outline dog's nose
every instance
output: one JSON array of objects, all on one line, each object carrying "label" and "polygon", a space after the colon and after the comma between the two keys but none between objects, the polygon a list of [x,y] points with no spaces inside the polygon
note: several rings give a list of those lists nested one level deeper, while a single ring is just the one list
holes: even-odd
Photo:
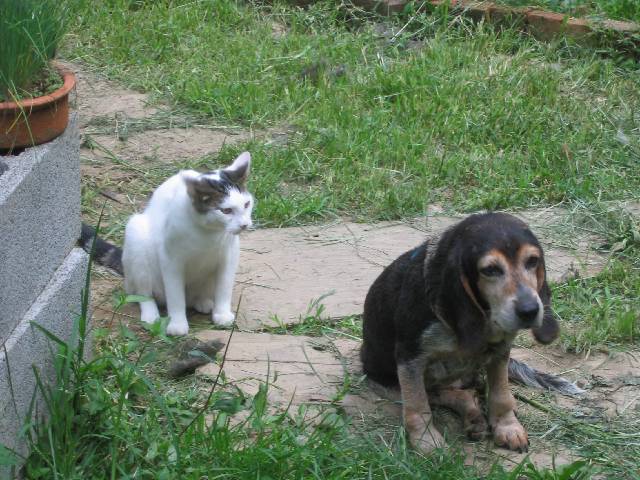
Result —
[{"label": "dog's nose", "polygon": [[532,327],[538,318],[540,310],[540,304],[538,298],[538,296],[534,290],[523,285],[519,285],[517,289],[516,299],[514,307],[515,313],[519,319],[523,328],[528,328]]},{"label": "dog's nose", "polygon": [[533,324],[537,318],[540,307],[536,299],[529,299],[531,300],[521,301],[517,302],[515,310],[518,317],[525,326],[529,326]]}]

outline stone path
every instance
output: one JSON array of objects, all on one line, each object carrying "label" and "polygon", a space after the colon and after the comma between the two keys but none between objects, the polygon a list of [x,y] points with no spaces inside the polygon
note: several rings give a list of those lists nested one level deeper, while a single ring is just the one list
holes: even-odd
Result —
[{"label": "stone path", "polygon": [[[257,393],[260,383],[268,382],[270,386],[269,395],[270,403],[280,406],[305,404],[328,404],[337,400],[344,383],[345,375],[356,374],[359,369],[357,359],[358,341],[340,339],[331,341],[323,337],[280,335],[257,333],[234,332],[225,360],[224,369],[226,381],[239,387],[246,393],[252,395]],[[229,331],[206,330],[194,334],[197,338],[204,341],[219,340],[226,344],[229,336]],[[218,364],[207,364],[199,369],[199,373],[215,377],[219,371]]]}]

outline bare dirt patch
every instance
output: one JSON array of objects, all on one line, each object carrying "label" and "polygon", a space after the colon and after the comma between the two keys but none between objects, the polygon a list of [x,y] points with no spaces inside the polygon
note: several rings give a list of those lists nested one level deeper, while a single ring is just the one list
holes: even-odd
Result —
[{"label": "bare dirt patch", "polygon": [[127,116],[135,118],[142,118],[153,115],[159,110],[149,104],[148,96],[142,93],[123,88],[113,82],[108,81],[90,73],[78,65],[70,65],[71,69],[75,72],[77,80],[76,95],[76,102],[79,115],[79,124],[81,129],[96,118],[113,117],[119,113],[126,112]]},{"label": "bare dirt patch", "polygon": [[[220,151],[226,144],[230,144],[251,138],[251,133],[243,131],[228,131],[197,127],[167,129],[167,128],[144,131],[130,135],[125,140],[115,133],[111,135],[92,135],[92,140],[119,157],[137,164],[150,164],[157,162],[169,164],[182,160],[197,158],[213,155]],[[84,154],[105,157],[106,153],[93,150]]]},{"label": "bare dirt patch", "polygon": [[[147,163],[157,161],[169,164],[178,160],[200,157],[217,153],[226,144],[248,139],[253,134],[238,127],[228,126],[220,128],[172,111],[169,106],[151,100],[149,96],[120,86],[83,70],[81,66],[73,65],[78,79],[76,94],[76,101],[80,119],[81,135],[91,135],[92,141],[117,156],[129,161]],[[105,157],[105,151],[88,148],[85,140],[82,154],[86,157]]]}]

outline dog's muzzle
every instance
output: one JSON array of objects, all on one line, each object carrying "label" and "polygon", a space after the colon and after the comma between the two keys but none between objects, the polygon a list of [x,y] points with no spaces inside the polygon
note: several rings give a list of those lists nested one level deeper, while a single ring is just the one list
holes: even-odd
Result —
[{"label": "dog's muzzle", "polygon": [[515,312],[522,327],[523,328],[529,328],[537,326],[540,322],[541,318],[540,311],[541,310],[539,297],[538,297],[537,293],[530,288],[520,285],[517,290],[515,306]]}]

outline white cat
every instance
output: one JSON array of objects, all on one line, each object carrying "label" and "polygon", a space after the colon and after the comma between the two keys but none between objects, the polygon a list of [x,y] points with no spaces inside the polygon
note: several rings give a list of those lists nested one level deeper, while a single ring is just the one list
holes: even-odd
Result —
[{"label": "white cat", "polygon": [[154,298],[140,303],[142,322],[152,323],[159,318],[158,304],[166,305],[170,321],[167,327],[167,335],[186,335],[189,329],[185,308],[191,307],[202,313],[212,313],[212,321],[218,325],[230,325],[235,319],[231,309],[232,291],[239,258],[239,233],[252,226],[251,216],[254,200],[245,187],[250,167],[250,153],[244,152],[227,168],[206,173],[184,170],[170,178],[157,188],[144,212],[131,217],[127,224],[122,257],[125,279],[125,289],[128,294],[141,295]]}]

